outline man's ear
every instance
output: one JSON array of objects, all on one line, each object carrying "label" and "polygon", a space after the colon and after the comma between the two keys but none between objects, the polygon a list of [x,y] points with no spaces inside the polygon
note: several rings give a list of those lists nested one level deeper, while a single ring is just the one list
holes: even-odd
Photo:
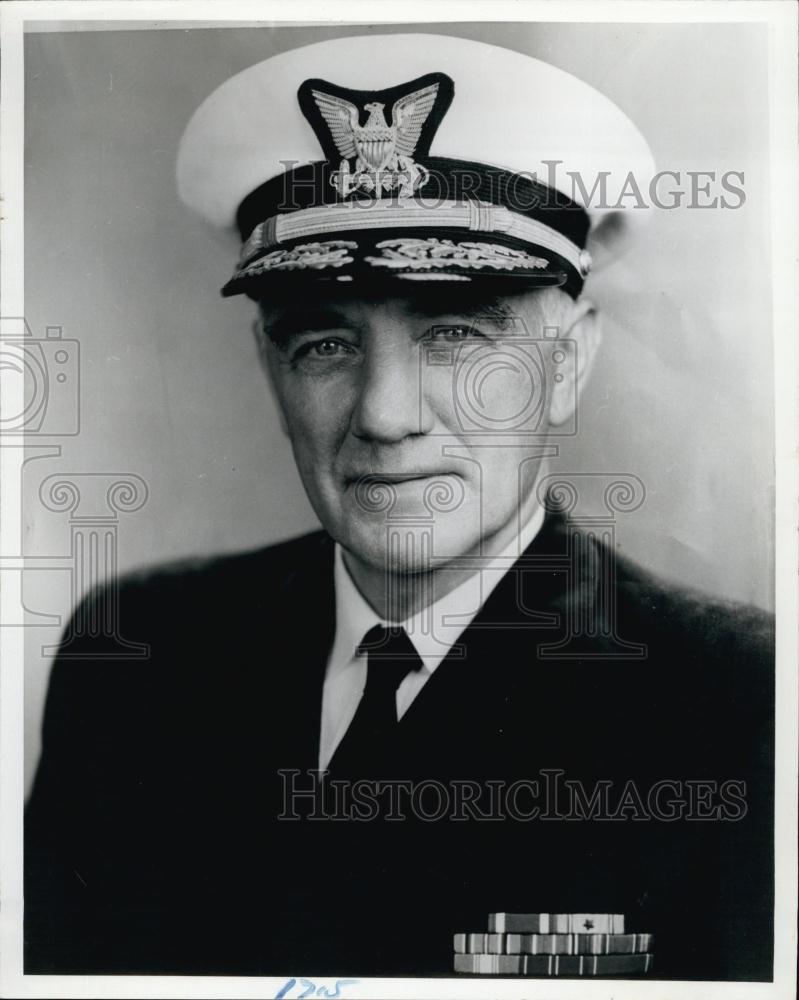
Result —
[{"label": "man's ear", "polygon": [[601,330],[598,312],[593,303],[586,299],[579,299],[564,317],[564,325],[559,335],[562,349],[566,355],[567,363],[559,366],[559,371],[553,377],[549,415],[550,423],[557,426],[566,422],[573,416],[579,398],[594,362],[601,339]]},{"label": "man's ear", "polygon": [[256,343],[259,360],[271,393],[279,418],[281,428],[284,435],[288,437],[288,428],[278,394],[276,390],[272,369],[269,359],[269,338],[263,327],[263,321],[259,308],[259,313],[253,321],[252,328]]}]

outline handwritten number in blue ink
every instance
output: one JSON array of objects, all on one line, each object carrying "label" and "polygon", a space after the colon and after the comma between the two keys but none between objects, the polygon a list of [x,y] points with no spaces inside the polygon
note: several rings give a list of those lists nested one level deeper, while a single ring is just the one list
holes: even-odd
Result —
[{"label": "handwritten number in blue ink", "polygon": [[332,992],[324,986],[321,986],[317,992],[317,996],[329,998],[332,1000],[341,996],[341,988],[359,983],[357,979],[345,979],[341,980],[337,980],[334,991]]},{"label": "handwritten number in blue ink", "polygon": [[[360,981],[355,979],[340,979],[336,981],[335,987],[331,989],[323,985],[318,987],[314,982],[301,977],[299,982],[304,991],[296,996],[296,1000],[305,1000],[314,996],[335,1000],[342,996],[341,989],[356,984]],[[284,1000],[292,989],[297,985],[297,979],[291,978],[284,985],[276,995],[274,1000]]]}]

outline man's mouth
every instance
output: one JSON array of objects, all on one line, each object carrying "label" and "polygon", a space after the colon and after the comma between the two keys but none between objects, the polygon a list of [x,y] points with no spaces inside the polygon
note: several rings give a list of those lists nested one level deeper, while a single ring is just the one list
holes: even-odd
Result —
[{"label": "man's mouth", "polygon": [[371,472],[347,477],[348,484],[361,484],[365,485],[385,483],[394,484],[434,478],[439,478],[454,474],[449,470],[419,470],[403,472]]}]

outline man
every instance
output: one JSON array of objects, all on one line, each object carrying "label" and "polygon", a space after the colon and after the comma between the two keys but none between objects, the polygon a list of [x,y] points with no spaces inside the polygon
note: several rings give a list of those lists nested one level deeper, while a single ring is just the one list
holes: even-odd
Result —
[{"label": "man", "polygon": [[[637,130],[611,102],[570,75],[516,53],[451,37],[396,36],[335,39],[269,59],[224,83],[195,114],[181,143],[177,178],[183,199],[217,225],[237,225],[244,247],[225,294],[246,293],[258,304],[258,345],[305,488],[324,530],[260,551],[139,574],[122,583],[120,617],[125,634],[151,647],[145,665],[104,659],[85,623],[109,598],[102,591],[83,602],[53,671],[44,726],[44,752],[27,814],[26,971],[357,975],[448,974],[454,932],[483,930],[488,912],[625,913],[629,930],[656,934],[657,975],[685,979],[768,979],[771,975],[772,649],[766,616],[662,585],[616,556],[606,520],[568,517],[581,477],[554,473],[558,429],[571,426],[600,339],[596,308],[581,294],[594,246],[611,256],[639,216],[622,208],[625,178],[652,173],[650,152]],[[596,206],[572,180],[607,173],[609,195]],[[611,510],[615,492],[635,490],[635,477],[602,485]]]}]

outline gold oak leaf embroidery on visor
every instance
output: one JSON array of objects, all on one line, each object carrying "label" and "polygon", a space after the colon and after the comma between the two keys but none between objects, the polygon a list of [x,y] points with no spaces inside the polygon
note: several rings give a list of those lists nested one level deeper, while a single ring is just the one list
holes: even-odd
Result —
[{"label": "gold oak leaf embroidery on visor", "polygon": [[375,267],[423,269],[456,265],[479,269],[488,268],[499,270],[511,270],[521,267],[541,269],[548,266],[548,260],[498,245],[479,242],[469,242],[455,243],[451,240],[434,238],[420,239],[407,238],[381,241],[375,248],[382,251],[381,257],[368,256],[363,259]]},{"label": "gold oak leaf embroidery on visor", "polygon": [[274,270],[317,269],[328,267],[340,267],[354,261],[348,251],[357,249],[358,244],[352,241],[333,241],[317,242],[299,245],[292,248],[273,251],[240,271],[237,277],[247,277]]}]

